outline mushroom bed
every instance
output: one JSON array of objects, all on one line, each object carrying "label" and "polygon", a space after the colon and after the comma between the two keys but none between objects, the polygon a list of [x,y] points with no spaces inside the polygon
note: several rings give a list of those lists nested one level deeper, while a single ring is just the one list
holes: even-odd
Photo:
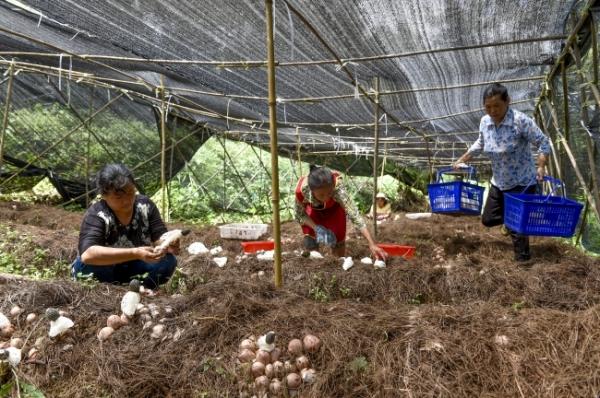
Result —
[{"label": "mushroom bed", "polygon": [[[556,239],[532,238],[533,262],[522,267],[513,262],[511,241],[496,229],[484,229],[477,218],[434,215],[428,219],[411,220],[400,214],[397,220],[379,226],[379,242],[416,246],[415,256],[409,260],[393,257],[382,270],[360,262],[368,253],[366,242],[351,230],[347,250],[355,265],[344,272],[341,260],[328,255],[323,259],[305,258],[298,254],[303,236],[294,222],[282,225],[284,285],[278,289],[273,286],[273,261],[259,261],[254,254],[242,259],[240,241],[220,239],[218,228],[173,224],[169,228],[189,228],[193,231],[183,239],[178,270],[171,282],[152,296],[141,294],[141,302],[149,311],[136,315],[101,341],[97,336],[111,314],[120,315],[121,301],[129,287],[69,281],[66,262],[74,257],[81,214],[39,205],[0,203],[1,253],[17,256],[25,267],[49,268],[57,262],[63,265],[56,278],[41,282],[7,274],[0,276],[0,309],[14,325],[12,337],[23,339],[23,359],[15,371],[19,380],[34,385],[48,397],[216,397],[259,396],[274,382],[254,379],[252,358],[242,354],[244,347],[271,364],[272,377],[279,376],[279,395],[269,392],[267,396],[334,397],[467,397],[570,397],[599,396],[600,382],[596,364],[600,363],[600,280],[599,261]],[[296,390],[288,386],[288,370],[273,365],[274,355],[257,354],[259,342],[272,330],[279,363],[290,362],[301,379]],[[73,327],[57,338],[47,338],[50,324],[44,313],[51,306],[75,322]],[[211,254],[191,255],[185,249],[193,242],[202,242],[210,249],[220,245],[224,250],[214,256],[228,258],[223,268],[216,265]],[[309,346],[289,342],[309,335],[318,338]],[[37,353],[28,358],[28,354],[36,344]],[[37,319],[26,319],[29,313],[36,313]],[[0,337],[0,342],[10,342],[9,337]]]}]

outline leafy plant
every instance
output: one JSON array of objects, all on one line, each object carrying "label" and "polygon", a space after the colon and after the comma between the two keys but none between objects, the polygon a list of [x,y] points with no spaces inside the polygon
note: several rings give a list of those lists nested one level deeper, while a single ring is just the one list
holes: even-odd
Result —
[{"label": "leafy plant", "polygon": [[418,293],[418,294],[408,300],[408,304],[417,305],[423,304],[425,302],[425,298],[422,293]]},{"label": "leafy plant", "polygon": [[369,363],[365,356],[360,356],[355,358],[348,364],[348,365],[351,371],[359,373],[361,372],[365,372],[369,367]]},{"label": "leafy plant", "polygon": [[519,302],[514,302],[511,306],[511,308],[515,311],[519,311],[523,309],[525,307],[526,303],[525,301],[517,301]]}]

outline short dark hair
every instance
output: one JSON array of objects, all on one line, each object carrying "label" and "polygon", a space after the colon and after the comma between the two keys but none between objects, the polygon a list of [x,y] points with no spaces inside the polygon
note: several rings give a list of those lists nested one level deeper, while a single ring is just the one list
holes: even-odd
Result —
[{"label": "short dark hair", "polygon": [[308,184],[310,189],[312,190],[321,188],[325,186],[333,184],[333,176],[332,171],[325,167],[317,167],[311,164],[310,171],[308,177]]},{"label": "short dark hair", "polygon": [[124,164],[107,164],[98,172],[96,182],[98,194],[107,194],[111,192],[124,192],[126,187],[131,184],[135,185],[133,174]]},{"label": "short dark hair", "polygon": [[497,95],[500,95],[501,99],[506,102],[509,98],[508,91],[506,87],[501,84],[497,83],[494,83],[485,88],[485,89],[483,93],[483,103],[487,99]]}]

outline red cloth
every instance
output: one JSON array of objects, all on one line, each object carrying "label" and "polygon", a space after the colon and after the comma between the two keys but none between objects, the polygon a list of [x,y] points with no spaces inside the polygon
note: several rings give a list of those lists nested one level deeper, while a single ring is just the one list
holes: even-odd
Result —
[{"label": "red cloth", "polygon": [[[295,192],[297,201],[303,204],[307,215],[315,224],[324,226],[329,229],[335,234],[337,242],[344,242],[346,235],[346,212],[343,206],[331,198],[325,203],[323,207],[315,208],[309,203],[304,203],[305,199],[302,190],[303,183],[306,177],[301,177],[297,185]],[[317,233],[310,227],[302,224],[302,230],[305,235],[315,237]],[[338,174],[334,172],[333,176],[335,185]]]}]

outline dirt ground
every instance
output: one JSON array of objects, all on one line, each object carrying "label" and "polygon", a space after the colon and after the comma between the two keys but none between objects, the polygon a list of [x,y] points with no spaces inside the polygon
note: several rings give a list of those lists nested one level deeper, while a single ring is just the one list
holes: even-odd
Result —
[{"label": "dirt ground", "polygon": [[[217,227],[192,227],[193,233],[185,237],[176,280],[154,297],[143,297],[141,302],[157,304],[166,330],[165,339],[153,339],[137,317],[102,343],[95,337],[110,314],[118,313],[125,286],[69,282],[67,264],[74,256],[81,214],[39,205],[0,203],[0,244],[16,253],[21,240],[46,251],[44,261],[35,265],[62,264],[59,278],[41,282],[0,276],[1,311],[6,315],[15,304],[26,311],[12,318],[16,336],[26,340],[24,353],[28,352],[37,338],[47,335],[48,321],[43,318],[29,325],[24,318],[30,312],[41,314],[50,306],[66,311],[75,323],[72,334],[56,339],[45,338],[35,359],[22,362],[17,371],[19,379],[35,385],[49,397],[239,397],[249,393],[247,369],[237,363],[238,345],[245,338],[274,330],[284,359],[295,359],[285,352],[288,340],[312,333],[322,340],[321,350],[308,356],[317,375],[313,385],[301,385],[299,397],[597,397],[600,392],[600,377],[597,370],[600,362],[600,262],[553,238],[532,238],[533,262],[524,267],[513,263],[511,242],[496,229],[485,229],[475,217],[434,216],[426,220],[408,220],[402,213],[397,220],[380,226],[379,241],[417,246],[416,256],[411,259],[393,258],[383,270],[359,263],[368,252],[365,240],[351,231],[348,246],[355,267],[343,272],[340,260],[329,256],[321,260],[303,258],[294,252],[302,243],[298,225],[289,222],[282,227],[284,288],[273,287],[273,263],[250,256],[236,264],[241,248],[239,241],[220,239]],[[196,240],[211,248],[220,244],[229,260],[223,268],[217,267],[209,255],[189,255],[185,248]]]}]

